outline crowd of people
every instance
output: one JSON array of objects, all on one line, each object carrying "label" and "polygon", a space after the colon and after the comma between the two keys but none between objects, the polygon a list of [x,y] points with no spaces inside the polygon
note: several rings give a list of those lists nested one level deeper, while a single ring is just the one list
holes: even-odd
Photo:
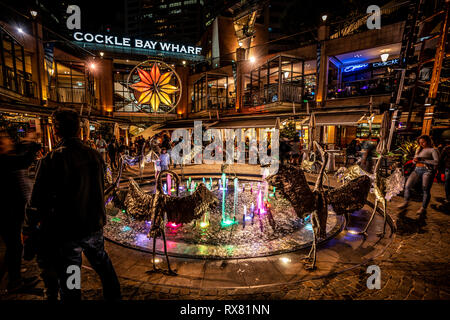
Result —
[{"label": "crowd of people", "polygon": [[[9,292],[16,292],[34,285],[39,280],[35,277],[24,277],[21,273],[22,259],[30,260],[36,257],[45,286],[46,299],[81,300],[81,288],[68,288],[68,267],[81,266],[83,253],[102,280],[104,299],[119,300],[121,296],[120,284],[111,261],[104,248],[103,230],[106,220],[104,200],[105,162],[109,162],[112,168],[118,168],[118,160],[121,155],[140,156],[152,151],[156,174],[171,167],[170,151],[180,140],[173,142],[166,131],[148,139],[139,136],[128,146],[123,138],[106,140],[99,134],[95,140],[79,140],[80,120],[76,112],[63,109],[55,112],[53,118],[58,144],[46,155],[41,154],[43,148],[30,135],[15,143],[8,131],[0,129],[0,166],[2,181],[0,185],[0,195],[3,205],[0,235],[6,246],[5,260]],[[416,167],[406,180],[404,200],[398,208],[407,210],[416,185],[421,184],[422,205],[417,214],[424,219],[431,196],[431,188],[439,168],[445,175],[446,207],[450,202],[450,145],[441,148],[440,153],[429,136],[423,135],[418,138],[418,146],[413,161]],[[371,172],[376,153],[376,139],[370,143],[353,140],[346,149],[346,166],[358,163],[367,171]],[[280,157],[282,161],[298,166],[306,154],[301,140],[297,137],[293,141],[282,138],[280,142]],[[34,183],[28,178],[27,169],[40,156]],[[246,152],[249,146],[246,142]]]},{"label": "crowd of people", "polygon": [[177,166],[170,161],[170,150],[180,141],[171,142],[169,134],[166,131],[155,135],[146,139],[142,136],[138,136],[127,144],[124,137],[120,137],[118,141],[114,135],[106,141],[100,133],[93,139],[84,139],[84,144],[99,152],[104,162],[108,164],[112,170],[116,170],[119,168],[120,158],[124,155],[135,157],[146,155],[151,149],[154,153],[153,162],[155,162],[155,168],[158,168],[158,171],[164,170],[168,170],[171,163],[176,167]]}]

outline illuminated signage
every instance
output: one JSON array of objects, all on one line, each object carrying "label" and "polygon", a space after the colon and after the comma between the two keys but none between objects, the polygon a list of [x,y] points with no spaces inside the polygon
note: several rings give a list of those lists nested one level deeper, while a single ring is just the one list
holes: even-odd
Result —
[{"label": "illuminated signage", "polygon": [[147,49],[160,51],[181,53],[195,55],[200,55],[202,48],[198,47],[188,46],[163,42],[147,40],[135,39],[130,38],[126,37],[120,37],[107,35],[87,33],[80,32],[78,31],[73,34],[74,39],[81,42],[94,43],[106,45],[111,45],[125,47]]},{"label": "illuminated signage", "polygon": [[351,72],[361,70],[366,68],[370,65],[367,63],[366,64],[362,64],[352,65],[345,67],[344,66],[343,72]]},{"label": "illuminated signage", "polygon": [[[367,63],[363,64],[350,65],[345,67],[344,66],[343,72],[352,72],[362,70],[369,67],[369,64]],[[397,64],[398,64],[399,60],[400,59],[394,59],[384,62],[379,62],[373,63],[371,64],[373,68],[383,67],[392,65]]]},{"label": "illuminated signage", "polygon": [[[141,63],[134,67],[128,77],[127,86],[133,94],[135,99],[134,103],[143,111],[149,109],[153,112],[171,112],[177,105],[180,102],[182,90],[181,80],[175,70],[165,62],[157,60],[149,60]],[[150,108],[143,108],[147,106]]]},{"label": "illuminated signage", "polygon": [[396,64],[400,61],[399,60],[398,58],[396,59],[394,59],[383,62],[377,62],[372,64],[372,65],[374,68],[378,67],[382,67],[391,65]]}]

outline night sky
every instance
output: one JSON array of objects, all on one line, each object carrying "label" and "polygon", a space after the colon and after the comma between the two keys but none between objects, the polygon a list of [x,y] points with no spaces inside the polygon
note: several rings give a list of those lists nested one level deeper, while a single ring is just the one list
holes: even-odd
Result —
[{"label": "night sky", "polygon": [[[0,0],[0,2],[5,4],[14,10],[29,15],[29,9],[38,7],[42,18],[45,20],[45,24],[54,30],[66,36],[68,31],[65,27],[66,11],[68,4],[78,4],[81,8],[82,28],[87,32],[110,33],[114,35],[124,35],[124,0],[47,0]],[[357,15],[364,14],[368,5],[375,4],[381,6],[391,1],[388,0],[316,0],[312,1],[288,0],[272,0],[268,3],[277,3],[282,6],[282,32],[287,35],[296,33],[305,29],[313,28],[321,22],[320,18],[323,14],[327,14],[329,18],[328,22],[332,23],[338,21]],[[11,10],[3,5],[0,11],[0,15],[14,21],[15,17]],[[214,0],[216,6],[218,1],[224,0]],[[234,1],[227,1],[228,4]],[[59,23],[55,20],[58,19]]]}]

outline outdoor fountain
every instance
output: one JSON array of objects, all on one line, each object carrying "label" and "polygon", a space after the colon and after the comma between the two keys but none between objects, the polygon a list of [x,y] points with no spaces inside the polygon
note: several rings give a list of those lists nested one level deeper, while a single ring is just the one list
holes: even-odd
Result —
[{"label": "outdoor fountain", "polygon": [[[298,218],[289,202],[276,194],[276,188],[270,189],[268,183],[259,176],[251,177],[245,176],[229,178],[225,173],[219,174],[196,174],[188,177],[181,185],[179,191],[180,196],[192,194],[200,183],[204,183],[208,189],[214,192],[221,203],[216,208],[207,212],[199,219],[188,224],[178,224],[166,220],[166,230],[168,250],[169,255],[196,258],[237,258],[263,256],[293,251],[310,246],[313,239],[312,229],[310,223]],[[133,248],[151,252],[152,239],[146,238],[151,225],[150,221],[137,221],[127,214],[125,210],[117,210],[110,202],[107,206],[108,222],[105,228],[105,235],[108,239]],[[341,230],[343,221],[330,210],[327,228],[327,238],[333,237]],[[166,194],[176,196],[173,180],[170,175],[164,180],[163,189]],[[151,179],[139,184],[145,192],[153,193],[155,188]],[[162,242],[157,240],[157,252],[162,252]],[[126,187],[128,182],[124,179],[121,183],[121,188]]]}]

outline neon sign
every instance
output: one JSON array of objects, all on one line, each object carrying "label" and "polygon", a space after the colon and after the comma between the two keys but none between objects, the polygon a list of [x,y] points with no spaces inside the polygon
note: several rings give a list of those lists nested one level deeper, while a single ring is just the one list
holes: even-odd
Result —
[{"label": "neon sign", "polygon": [[[363,64],[350,65],[345,67],[344,66],[343,72],[352,72],[365,69],[365,68],[369,67],[369,64],[367,63]],[[397,64],[398,64],[399,60],[398,57],[397,59],[393,59],[385,62],[376,62],[371,64],[373,68],[383,67],[392,65]]]},{"label": "neon sign", "polygon": [[382,62],[377,62],[372,64],[372,65],[374,68],[378,67],[382,67],[391,65],[396,64],[400,61],[399,60],[397,57],[397,59],[393,59],[388,61]]},{"label": "neon sign", "polygon": [[352,65],[348,66],[343,69],[343,72],[351,72],[361,70],[366,68],[370,65],[367,63],[363,64]]},{"label": "neon sign", "polygon": [[112,45],[124,47],[137,48],[179,53],[195,55],[200,55],[203,48],[199,47],[188,46],[157,41],[134,39],[126,37],[121,37],[99,34],[85,33],[77,31],[73,33],[73,38],[77,41],[81,42],[94,43],[106,45]]}]

